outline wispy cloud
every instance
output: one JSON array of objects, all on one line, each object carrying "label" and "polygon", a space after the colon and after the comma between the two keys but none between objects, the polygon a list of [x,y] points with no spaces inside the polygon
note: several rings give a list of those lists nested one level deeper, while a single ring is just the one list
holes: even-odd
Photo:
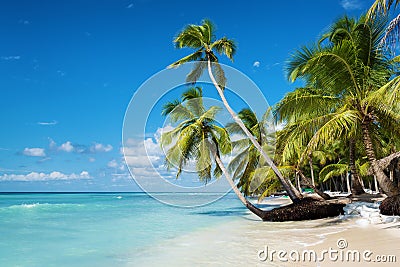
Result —
[{"label": "wispy cloud", "polygon": [[130,3],[126,8],[130,9],[134,7],[134,4],[132,3]]},{"label": "wispy cloud", "polygon": [[6,61],[19,60],[21,57],[18,55],[14,55],[16,56],[1,56],[1,59]]},{"label": "wispy cloud", "polygon": [[257,67],[256,68],[260,67],[260,62],[259,61],[255,61],[253,64],[253,67]]},{"label": "wispy cloud", "polygon": [[117,168],[118,166],[118,164],[116,160],[114,160],[116,159],[112,160],[109,162],[108,162],[107,166],[111,168]]},{"label": "wispy cloud", "polygon": [[275,63],[266,65],[266,69],[269,70],[275,67],[280,65],[282,63],[276,62]]},{"label": "wispy cloud", "polygon": [[124,171],[125,169],[125,164],[121,162],[118,162],[118,161],[114,159],[112,160],[107,163],[107,167],[117,170]]},{"label": "wispy cloud", "polygon": [[46,155],[45,150],[42,148],[25,148],[23,151],[23,155],[35,157],[45,157]]},{"label": "wispy cloud", "polygon": [[59,123],[58,122],[54,120],[53,121],[45,122],[46,121],[41,122],[37,122],[38,125],[47,126],[55,125]]},{"label": "wispy cloud", "polygon": [[89,151],[93,153],[104,152],[108,152],[112,150],[113,148],[110,144],[106,145],[100,143],[96,143],[92,145],[89,150],[91,150]]},{"label": "wispy cloud", "polygon": [[60,145],[58,145],[55,141],[50,138],[49,139],[49,148],[53,151],[61,151],[70,153],[85,154],[92,154],[110,152],[113,148],[113,146],[109,144],[94,143],[94,144],[90,146],[78,144],[74,143],[70,141],[67,141]]},{"label": "wispy cloud", "polygon": [[88,172],[86,171],[82,171],[81,173],[77,174],[73,173],[69,174],[65,174],[57,171],[54,171],[50,173],[36,172],[31,172],[28,174],[6,174],[0,175],[0,181],[41,181],[62,180],[71,180],[86,179],[90,179],[92,178]]},{"label": "wispy cloud", "polygon": [[346,10],[358,10],[362,9],[363,5],[361,1],[359,0],[342,0],[340,3],[342,7]]}]

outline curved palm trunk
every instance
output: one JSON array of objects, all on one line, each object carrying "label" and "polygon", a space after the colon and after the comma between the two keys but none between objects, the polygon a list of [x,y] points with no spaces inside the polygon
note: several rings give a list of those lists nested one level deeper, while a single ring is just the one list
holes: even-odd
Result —
[{"label": "curved palm trunk", "polygon": [[244,205],[252,212],[260,218],[263,219],[265,216],[266,211],[264,211],[256,207],[243,196],[237,187],[232,178],[226,169],[222,161],[218,155],[214,151],[214,156],[217,163],[226,178],[226,179],[237,196]]},{"label": "curved palm trunk", "polygon": [[391,196],[399,195],[400,193],[399,188],[394,185],[379,166],[376,157],[373,147],[371,139],[369,130],[369,126],[370,120],[366,117],[364,121],[361,126],[363,134],[363,140],[367,156],[371,164],[372,169],[375,176],[381,188],[384,192],[386,194],[390,197]]},{"label": "curved palm trunk", "polygon": [[355,163],[355,140],[353,139],[352,138],[349,142],[349,162],[351,173],[352,180],[353,184],[351,189],[351,193],[355,195],[359,195],[365,193],[365,192],[360,182],[360,178],[357,171]]},{"label": "curved palm trunk", "polygon": [[230,106],[225,97],[223,91],[218,84],[212,72],[211,65],[211,61],[208,57],[208,73],[214,85],[217,90],[220,97],[225,107],[230,114],[234,120],[240,127],[251,141],[264,158],[268,164],[276,174],[279,180],[293,202],[298,202],[303,197],[300,192],[289,183],[288,182],[279,171],[276,166],[262,148],[261,146],[240,119]]}]

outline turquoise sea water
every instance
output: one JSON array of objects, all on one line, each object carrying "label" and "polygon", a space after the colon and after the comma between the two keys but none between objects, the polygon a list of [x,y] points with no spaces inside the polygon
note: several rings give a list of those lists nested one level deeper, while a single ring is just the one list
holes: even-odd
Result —
[{"label": "turquoise sea water", "polygon": [[[171,239],[203,229],[211,228],[233,220],[243,219],[247,211],[237,199],[235,195],[229,194],[220,200],[209,205],[195,208],[180,208],[168,206],[157,201],[143,193],[103,193],[43,194],[39,193],[25,194],[0,194],[0,266],[125,266],[132,265],[139,258],[149,254],[153,246]],[[203,198],[202,194],[170,194],[175,198]],[[142,258],[141,262],[147,260]]]}]

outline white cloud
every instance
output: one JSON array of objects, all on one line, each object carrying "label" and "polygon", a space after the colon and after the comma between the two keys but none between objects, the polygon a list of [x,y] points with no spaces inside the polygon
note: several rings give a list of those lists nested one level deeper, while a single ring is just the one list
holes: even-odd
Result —
[{"label": "white cloud", "polygon": [[8,61],[11,60],[19,60],[21,58],[18,54],[17,56],[2,56],[1,59],[4,60]]},{"label": "white cloud", "polygon": [[87,160],[89,160],[89,162],[95,162],[97,160],[95,158],[91,157]]},{"label": "white cloud", "polygon": [[6,174],[0,175],[0,181],[41,181],[68,180],[89,179],[91,178],[90,174],[86,171],[83,171],[79,174],[71,173],[73,174],[66,174],[56,171],[54,171],[50,173],[36,172],[32,172],[28,174],[24,175],[25,174]]},{"label": "white cloud", "polygon": [[140,139],[128,139],[125,147],[121,148],[121,154],[124,154],[126,163],[129,167],[132,172],[137,176],[153,177],[159,172],[166,172],[164,165],[165,156],[160,144],[160,138],[163,132],[169,131],[173,129],[173,126],[168,125],[163,128],[158,128],[156,132],[152,138]]},{"label": "white cloud", "polygon": [[58,149],[61,151],[69,152],[73,152],[74,151],[74,147],[70,141],[66,141],[68,142],[63,143]]},{"label": "white cloud", "polygon": [[125,163],[123,162],[118,162],[118,161],[114,159],[110,161],[107,164],[108,167],[114,169],[116,170],[114,171],[125,171]]},{"label": "white cloud", "polygon": [[90,147],[90,152],[94,153],[99,152],[108,152],[112,150],[113,148],[110,144],[106,145],[105,145],[98,143],[96,143]]},{"label": "white cloud", "polygon": [[157,164],[161,159],[163,155],[163,151],[161,149],[160,144],[156,141],[155,143],[152,138],[148,138],[144,140],[140,140],[130,139],[127,142],[127,147],[122,148],[121,153],[125,154],[125,158],[127,165],[137,167],[147,167],[152,168],[153,164]]},{"label": "white cloud", "polygon": [[47,126],[51,125],[55,125],[59,123],[58,122],[54,120],[53,121],[47,122],[37,122],[38,125]]},{"label": "white cloud", "polygon": [[253,64],[253,68],[254,67],[258,68],[260,66],[260,62],[259,61],[255,61]]},{"label": "white cloud", "polygon": [[111,168],[117,168],[118,166],[118,164],[116,160],[114,159],[112,160],[109,162],[108,162],[107,166]]},{"label": "white cloud", "polygon": [[[49,149],[67,152],[72,153],[70,152],[74,152],[80,154],[98,153],[105,152],[110,152],[113,148],[110,144],[106,145],[99,143],[95,143],[91,146],[89,147],[85,145],[81,145],[72,143],[71,141],[67,141],[59,146],[58,146],[56,142],[50,138],[49,139]],[[90,161],[93,162],[94,160]]]},{"label": "white cloud", "polygon": [[357,10],[362,9],[362,2],[359,0],[342,0],[340,3],[342,7],[346,10]]},{"label": "white cloud", "polygon": [[23,154],[27,156],[38,157],[45,157],[46,155],[45,150],[42,148],[25,148],[23,152]]}]

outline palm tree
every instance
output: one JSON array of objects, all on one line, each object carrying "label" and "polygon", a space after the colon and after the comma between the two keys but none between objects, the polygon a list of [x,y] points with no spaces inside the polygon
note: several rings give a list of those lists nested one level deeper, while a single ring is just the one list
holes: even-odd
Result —
[{"label": "palm tree", "polygon": [[[323,152],[315,150],[313,151],[307,152],[307,144],[305,141],[304,136],[299,138],[299,135],[306,133],[305,131],[298,132],[292,127],[294,123],[290,123],[285,126],[282,130],[277,133],[277,155],[276,161],[279,162],[280,167],[286,169],[286,171],[290,171],[295,177],[299,186],[300,186],[300,178],[302,179],[304,184],[313,189],[318,195],[324,199],[331,199],[328,195],[318,189],[314,181],[305,175],[303,170],[305,163],[306,153],[308,160],[314,156],[318,156],[322,162],[325,159],[321,159]],[[310,169],[311,178],[313,176],[314,168],[312,163]]]},{"label": "palm tree", "polygon": [[[221,155],[229,153],[232,147],[229,135],[225,128],[219,126],[214,119],[220,108],[216,106],[205,109],[202,98],[202,89],[199,87],[189,89],[182,94],[182,100],[177,100],[166,103],[163,107],[162,114],[170,116],[172,122],[180,122],[178,126],[172,130],[162,134],[161,143],[164,147],[172,145],[168,150],[166,154],[166,164],[168,168],[175,167],[178,169],[176,176],[180,177],[183,167],[193,158],[196,162],[196,170],[200,180],[206,183],[214,176],[218,177],[223,174],[240,200],[248,209],[261,218],[262,218],[263,211],[257,208],[242,195],[222,162]],[[214,164],[214,170],[211,169]]]},{"label": "palm tree", "polygon": [[[286,117],[294,109],[294,105],[298,107],[297,112],[306,118],[299,121],[296,127],[297,131],[305,131],[312,136],[308,144],[309,150],[316,148],[319,144],[328,143],[340,138],[355,138],[358,134],[362,136],[366,154],[382,189],[390,196],[400,194],[399,189],[393,185],[378,164],[373,144],[378,139],[381,128],[391,129],[395,134],[400,134],[399,122],[400,118],[398,114],[399,107],[398,103],[399,79],[389,80],[393,72],[392,62],[386,58],[379,44],[385,33],[385,22],[378,20],[366,22],[365,18],[361,18],[357,21],[344,16],[334,24],[327,35],[323,36],[319,45],[310,48],[306,47],[295,53],[289,63],[288,68],[289,77],[293,81],[299,78],[304,78],[313,89],[307,88],[301,91],[308,93],[300,94],[284,105],[280,109],[281,116]],[[308,110],[310,114],[306,115]]]},{"label": "palm tree", "polygon": [[224,94],[224,90],[226,82],[226,77],[215,53],[226,55],[232,61],[236,50],[236,46],[234,41],[225,37],[218,39],[215,36],[215,28],[210,20],[203,20],[201,25],[188,25],[178,34],[174,40],[177,48],[180,49],[185,47],[195,49],[195,52],[171,64],[169,67],[175,67],[191,61],[196,61],[193,70],[187,75],[187,82],[195,83],[207,67],[208,74],[218,93],[225,107],[232,117],[252,143],[276,174],[279,180],[293,202],[298,202],[302,197],[301,193],[292,186],[279,171],[271,159],[263,149],[256,139],[248,129],[230,106]]},{"label": "palm tree", "polygon": [[[400,0],[376,0],[371,6],[367,13],[367,19],[374,19],[380,16],[386,16],[389,11],[392,7],[396,8],[400,2]],[[395,46],[400,36],[400,13],[395,18],[390,21],[388,28],[387,26],[386,32],[381,42],[384,43]]]}]

